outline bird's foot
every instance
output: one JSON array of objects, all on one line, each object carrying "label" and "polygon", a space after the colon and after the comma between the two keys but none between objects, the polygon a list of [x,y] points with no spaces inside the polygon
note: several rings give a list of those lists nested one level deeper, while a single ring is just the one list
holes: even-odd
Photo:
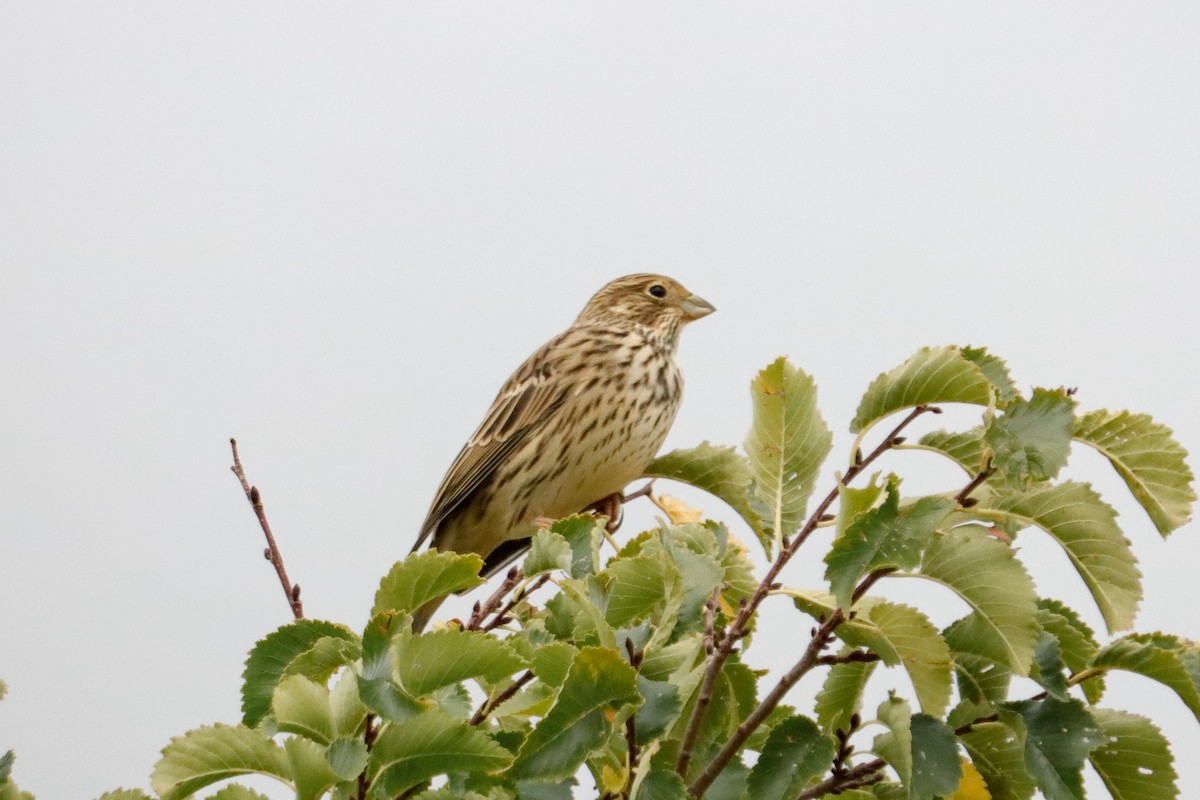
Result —
[{"label": "bird's foot", "polygon": [[619,528],[623,516],[622,512],[624,497],[621,492],[616,492],[598,501],[589,507],[588,511],[607,518],[606,529],[609,534],[613,533]]}]

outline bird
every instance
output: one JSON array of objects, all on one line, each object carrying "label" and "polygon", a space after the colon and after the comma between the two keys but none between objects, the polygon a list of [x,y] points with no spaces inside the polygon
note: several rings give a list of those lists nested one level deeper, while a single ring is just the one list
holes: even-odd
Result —
[{"label": "bird", "polygon": [[[618,509],[623,488],[642,476],[664,442],[681,403],[683,381],[675,356],[682,327],[715,311],[715,307],[668,276],[635,273],[610,281],[593,295],[570,326],[537,349],[505,381],[481,423],[451,464],[438,488],[412,549],[414,553],[427,544],[440,552],[474,553],[483,558],[482,577],[493,575],[523,553],[540,524],[595,508]],[[413,631],[420,632],[442,601],[438,598],[414,612]]]}]

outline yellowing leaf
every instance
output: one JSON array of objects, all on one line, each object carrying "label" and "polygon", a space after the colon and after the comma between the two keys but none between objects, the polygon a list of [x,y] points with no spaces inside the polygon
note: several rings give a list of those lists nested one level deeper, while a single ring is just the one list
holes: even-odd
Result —
[{"label": "yellowing leaf", "polygon": [[953,794],[949,796],[946,800],[992,800],[992,796],[988,790],[985,782],[982,776],[971,762],[963,757],[962,762],[963,775],[959,785]]}]

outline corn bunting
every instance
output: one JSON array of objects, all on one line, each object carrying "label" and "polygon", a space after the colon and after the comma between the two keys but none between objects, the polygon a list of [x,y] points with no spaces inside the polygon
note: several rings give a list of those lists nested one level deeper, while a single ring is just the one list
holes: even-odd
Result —
[{"label": "corn bunting", "polygon": [[[681,401],[682,379],[674,358],[681,327],[712,312],[714,307],[670,278],[647,273],[618,278],[597,291],[571,326],[538,349],[506,381],[481,424],[454,461],[438,489],[413,550],[428,542],[441,551],[478,554],[484,558],[483,576],[494,574],[527,549],[537,521],[572,515],[620,494],[624,487],[642,475],[666,437]],[[440,600],[417,611],[413,630],[422,629]]]}]

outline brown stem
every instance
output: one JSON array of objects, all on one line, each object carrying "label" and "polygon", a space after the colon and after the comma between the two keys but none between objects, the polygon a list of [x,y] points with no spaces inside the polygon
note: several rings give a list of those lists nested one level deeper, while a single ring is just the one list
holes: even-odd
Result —
[{"label": "brown stem", "polygon": [[837,775],[834,775],[800,794],[795,800],[812,800],[823,797],[828,794],[837,794],[850,789],[869,785],[877,782],[883,778],[882,771],[886,766],[886,762],[882,759],[875,759],[851,768]]},{"label": "brown stem", "polygon": [[512,608],[530,594],[543,586],[549,581],[551,576],[548,572],[537,578],[526,588],[518,592],[503,605],[496,613],[493,619],[483,627],[483,631],[490,631],[512,620],[508,615]]},{"label": "brown stem", "polygon": [[499,607],[504,598],[524,577],[519,567],[512,567],[503,581],[493,594],[481,603],[477,602],[465,630],[480,630],[484,620]]},{"label": "brown stem", "polygon": [[992,476],[996,471],[989,460],[986,466],[977,473],[955,498],[955,501],[961,506],[966,507],[970,507],[975,505],[977,501],[970,497],[970,494]]},{"label": "brown stem", "polygon": [[[363,739],[368,754],[370,753],[378,733],[377,729],[372,726],[375,718],[373,714],[367,714],[365,718],[365,723]],[[369,783],[366,769],[364,769],[358,777],[357,783],[358,787],[357,800],[366,800],[367,792],[369,788]]]},{"label": "brown stem", "polygon": [[532,671],[528,670],[493,698],[487,698],[468,723],[473,726],[480,725],[494,709],[517,693],[520,689],[534,678]]},{"label": "brown stem", "polygon": [[[781,571],[826,516],[829,508],[840,493],[841,486],[848,483],[885,452],[898,444],[899,434],[923,413],[941,413],[939,408],[923,405],[915,407],[865,458],[856,453],[855,462],[846,472],[841,482],[833,487],[817,506],[803,526],[779,553],[752,596],[742,604],[736,617],[726,629],[709,658],[696,704],[687,725],[676,762],[676,772],[685,779],[693,748],[709,703],[700,704],[701,697],[711,698],[722,667],[738,641],[745,637],[750,619],[775,585]],[[699,779],[689,791],[698,798],[726,764],[722,763],[715,773],[696,790]]]},{"label": "brown stem", "polygon": [[304,617],[299,585],[290,583],[281,554],[269,525],[258,488],[249,484],[240,461],[236,439],[230,439],[234,463],[231,469],[238,478],[246,495],[254,510],[269,546],[263,554],[272,564],[278,576],[295,619],[299,620]]}]

